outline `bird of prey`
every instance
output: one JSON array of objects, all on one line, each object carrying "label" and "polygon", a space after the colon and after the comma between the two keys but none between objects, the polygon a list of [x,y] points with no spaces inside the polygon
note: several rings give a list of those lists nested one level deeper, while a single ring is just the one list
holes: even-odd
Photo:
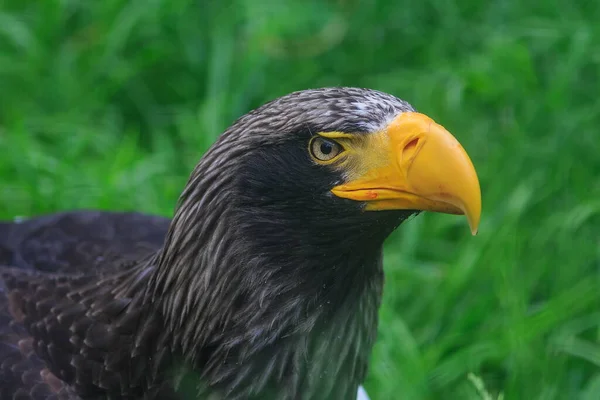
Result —
[{"label": "bird of prey", "polygon": [[423,210],[465,215],[473,233],[477,231],[481,209],[480,187],[475,170],[463,147],[446,129],[402,100],[383,92],[356,88],[325,88],[295,92],[274,100],[239,118],[220,136],[195,167],[179,199],[172,220],[135,213],[75,211],[0,224],[0,399],[353,399],[366,376],[369,358],[376,336],[383,285],[382,245],[387,236],[407,219]]}]

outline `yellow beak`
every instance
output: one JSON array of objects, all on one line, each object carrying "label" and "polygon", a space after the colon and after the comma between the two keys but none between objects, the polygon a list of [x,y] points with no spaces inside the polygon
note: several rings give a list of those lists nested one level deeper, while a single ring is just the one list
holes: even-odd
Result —
[{"label": "yellow beak", "polygon": [[366,210],[419,210],[466,215],[472,234],[477,234],[481,211],[481,196],[478,178],[471,160],[459,142],[444,128],[425,115],[419,113],[409,112],[401,114],[392,121],[384,131],[371,135],[378,135],[378,139],[370,139],[375,149],[365,149],[379,159],[366,161],[360,169],[361,173],[347,182],[332,189],[332,193],[339,197],[366,202]]}]

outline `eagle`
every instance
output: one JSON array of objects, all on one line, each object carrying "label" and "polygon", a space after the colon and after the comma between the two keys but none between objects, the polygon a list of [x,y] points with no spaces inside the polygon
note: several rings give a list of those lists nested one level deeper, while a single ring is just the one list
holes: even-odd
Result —
[{"label": "eagle", "polygon": [[474,166],[460,143],[445,128],[403,100],[383,92],[364,88],[332,87],[297,91],[276,99],[244,115],[222,133],[193,169],[170,219],[133,212],[77,210],[0,223],[0,399],[355,399],[367,374],[369,359],[376,337],[384,280],[382,247],[385,240],[402,222],[423,211],[465,215],[473,235],[477,232],[481,210],[480,186]]}]

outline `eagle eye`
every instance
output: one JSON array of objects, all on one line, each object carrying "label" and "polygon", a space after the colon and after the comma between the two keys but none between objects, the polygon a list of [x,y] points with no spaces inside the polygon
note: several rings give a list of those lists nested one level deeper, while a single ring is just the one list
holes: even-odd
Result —
[{"label": "eagle eye", "polygon": [[317,136],[312,139],[309,146],[310,152],[313,158],[320,162],[327,162],[331,161],[337,157],[344,149],[340,144],[335,141],[321,137]]}]

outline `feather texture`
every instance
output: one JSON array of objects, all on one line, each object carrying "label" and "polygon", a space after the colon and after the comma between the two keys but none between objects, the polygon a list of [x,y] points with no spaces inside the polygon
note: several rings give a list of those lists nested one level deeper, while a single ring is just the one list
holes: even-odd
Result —
[{"label": "feather texture", "polygon": [[366,376],[368,360],[377,330],[377,314],[383,286],[382,245],[385,238],[413,212],[363,213],[360,204],[328,196],[330,186],[344,178],[337,172],[316,166],[306,154],[306,142],[315,131],[330,130],[365,133],[381,127],[399,113],[413,108],[391,95],[364,89],[332,88],[299,92],[280,98],[242,117],[223,134],[197,164],[179,200],[173,220],[133,213],[71,212],[0,225],[0,257],[2,285],[0,299],[0,398],[47,399],[159,399],[180,398],[217,399],[345,399],[355,397],[359,386]]}]

